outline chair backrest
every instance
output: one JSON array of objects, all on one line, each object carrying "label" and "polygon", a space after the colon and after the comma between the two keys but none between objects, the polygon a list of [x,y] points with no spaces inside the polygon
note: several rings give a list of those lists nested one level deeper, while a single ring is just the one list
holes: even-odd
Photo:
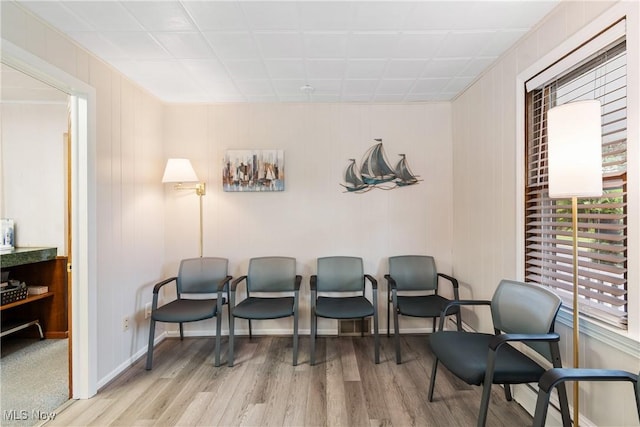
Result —
[{"label": "chair backrest", "polygon": [[407,255],[403,256],[395,256],[389,258],[389,274],[395,281],[398,290],[433,290],[437,289],[438,279],[434,258],[432,256],[412,255]]},{"label": "chair backrest", "polygon": [[188,294],[201,293],[215,293],[221,280],[227,276],[228,266],[228,260],[225,258],[209,257],[195,258],[185,259],[181,261],[178,274],[177,283],[178,293]]},{"label": "chair backrest", "polygon": [[[541,334],[553,332],[555,320],[561,304],[561,298],[550,290],[539,285],[509,280],[502,280],[495,292],[491,302],[491,308],[493,319],[494,327],[506,333]],[[548,343],[534,343],[528,342],[526,344],[549,359],[551,357]]]},{"label": "chair backrest", "polygon": [[324,292],[341,292],[364,291],[364,271],[362,258],[356,257],[334,256],[332,257],[326,257],[318,258],[317,263],[317,291]]},{"label": "chair backrest", "polygon": [[296,259],[291,257],[258,257],[250,260],[247,278],[247,287],[250,292],[274,292],[293,291],[295,287],[296,271]]}]

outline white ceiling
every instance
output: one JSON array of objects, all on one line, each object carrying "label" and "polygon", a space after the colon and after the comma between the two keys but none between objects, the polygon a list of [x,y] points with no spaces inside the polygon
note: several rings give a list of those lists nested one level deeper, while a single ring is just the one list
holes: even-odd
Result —
[{"label": "white ceiling", "polygon": [[[168,102],[381,102],[449,101],[463,90],[557,4],[559,0],[466,1],[235,1],[28,1],[20,3],[161,99]],[[300,90],[305,84],[314,87],[311,93]]]}]

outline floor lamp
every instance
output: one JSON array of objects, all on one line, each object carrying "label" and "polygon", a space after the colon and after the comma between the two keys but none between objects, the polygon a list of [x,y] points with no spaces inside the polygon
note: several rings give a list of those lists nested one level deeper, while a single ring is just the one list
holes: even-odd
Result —
[{"label": "floor lamp", "polygon": [[[600,102],[596,100],[570,102],[550,109],[547,114],[548,146],[548,178],[549,198],[571,198],[572,208],[573,300],[573,367],[579,369],[579,315],[578,238],[577,197],[602,197],[602,156],[601,109]],[[578,426],[579,418],[579,385],[577,380],[574,384],[574,426]]]},{"label": "floor lamp", "polygon": [[[202,196],[206,194],[206,186],[204,182],[199,182],[198,178],[191,164],[190,160],[179,158],[170,158],[167,162],[162,180],[163,183],[174,183],[174,190],[195,190],[196,194],[199,198],[199,256],[203,257],[203,207]],[[193,183],[197,183],[192,186],[184,186],[183,183]]]}]

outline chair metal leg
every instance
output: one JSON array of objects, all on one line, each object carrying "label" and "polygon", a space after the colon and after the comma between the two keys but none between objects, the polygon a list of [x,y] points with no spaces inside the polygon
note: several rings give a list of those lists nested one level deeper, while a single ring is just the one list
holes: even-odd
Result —
[{"label": "chair metal leg", "polygon": [[511,390],[511,388],[509,384],[503,384],[505,398],[507,401],[511,401],[513,400]]},{"label": "chair metal leg", "polygon": [[229,338],[228,361],[228,366],[233,368],[234,364],[234,329],[235,317],[231,315],[229,326]]},{"label": "chair metal leg", "polygon": [[487,362],[487,366],[484,379],[483,388],[483,392],[480,406],[480,410],[477,423],[477,427],[485,427],[486,421],[490,399],[491,389],[493,382],[493,377],[495,369],[495,365],[496,351],[489,351]]},{"label": "chair metal leg", "polygon": [[380,363],[379,338],[378,322],[377,309],[374,313],[374,332],[375,354],[375,363],[378,364]]},{"label": "chair metal leg", "polygon": [[390,309],[391,301],[389,293],[389,291],[388,289],[387,296],[387,337],[390,337]]},{"label": "chair metal leg", "polygon": [[315,365],[315,352],[316,338],[317,316],[316,318],[315,313],[312,309],[311,316],[311,322],[310,345],[310,365]]},{"label": "chair metal leg", "polygon": [[293,339],[293,366],[297,366],[298,354],[298,313],[297,308],[294,312]]},{"label": "chair metal leg", "polygon": [[550,389],[548,393],[541,389],[539,389],[533,422],[533,427],[544,427],[546,420],[550,398],[551,391]]},{"label": "chair metal leg", "polygon": [[394,325],[394,334],[395,344],[396,358],[396,362],[397,364],[401,364],[400,340],[399,337],[398,312],[395,306],[393,311]]},{"label": "chair metal leg", "polygon": [[251,341],[252,338],[252,324],[251,319],[248,320],[249,330],[249,337]]},{"label": "chair metal leg", "polygon": [[149,338],[147,355],[146,366],[146,370],[151,370],[152,368],[152,363],[154,347],[155,322],[152,317],[150,321]]},{"label": "chair metal leg", "polygon": [[215,361],[214,365],[217,367],[221,366],[220,365],[220,351],[221,329],[221,321],[222,317],[219,309],[216,314],[216,327],[215,350]]},{"label": "chair metal leg", "polygon": [[462,327],[461,313],[460,308],[456,314],[456,318],[457,328],[458,331],[462,331],[463,330]]},{"label": "chair metal leg", "polygon": [[436,357],[434,360],[430,382],[428,394],[428,398],[429,402],[433,402],[433,396],[434,388],[436,377],[437,369],[439,360]]},{"label": "chair metal leg", "polygon": [[184,336],[183,328],[183,324],[181,321],[179,324],[180,339],[183,340]]},{"label": "chair metal leg", "polygon": [[433,323],[432,328],[432,332],[436,332],[436,322],[437,318],[435,317],[432,318]]}]

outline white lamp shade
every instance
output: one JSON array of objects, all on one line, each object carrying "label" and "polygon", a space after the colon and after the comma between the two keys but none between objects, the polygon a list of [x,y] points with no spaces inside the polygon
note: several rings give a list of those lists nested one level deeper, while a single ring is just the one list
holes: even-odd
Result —
[{"label": "white lamp shade", "polygon": [[599,101],[595,100],[580,101],[564,104],[550,109],[547,114],[549,196],[553,198],[586,197],[598,197],[602,195],[602,147],[601,124],[601,109]]},{"label": "white lamp shade", "polygon": [[168,159],[162,180],[163,183],[174,183],[195,182],[199,181],[189,159],[173,158],[172,159]]}]

